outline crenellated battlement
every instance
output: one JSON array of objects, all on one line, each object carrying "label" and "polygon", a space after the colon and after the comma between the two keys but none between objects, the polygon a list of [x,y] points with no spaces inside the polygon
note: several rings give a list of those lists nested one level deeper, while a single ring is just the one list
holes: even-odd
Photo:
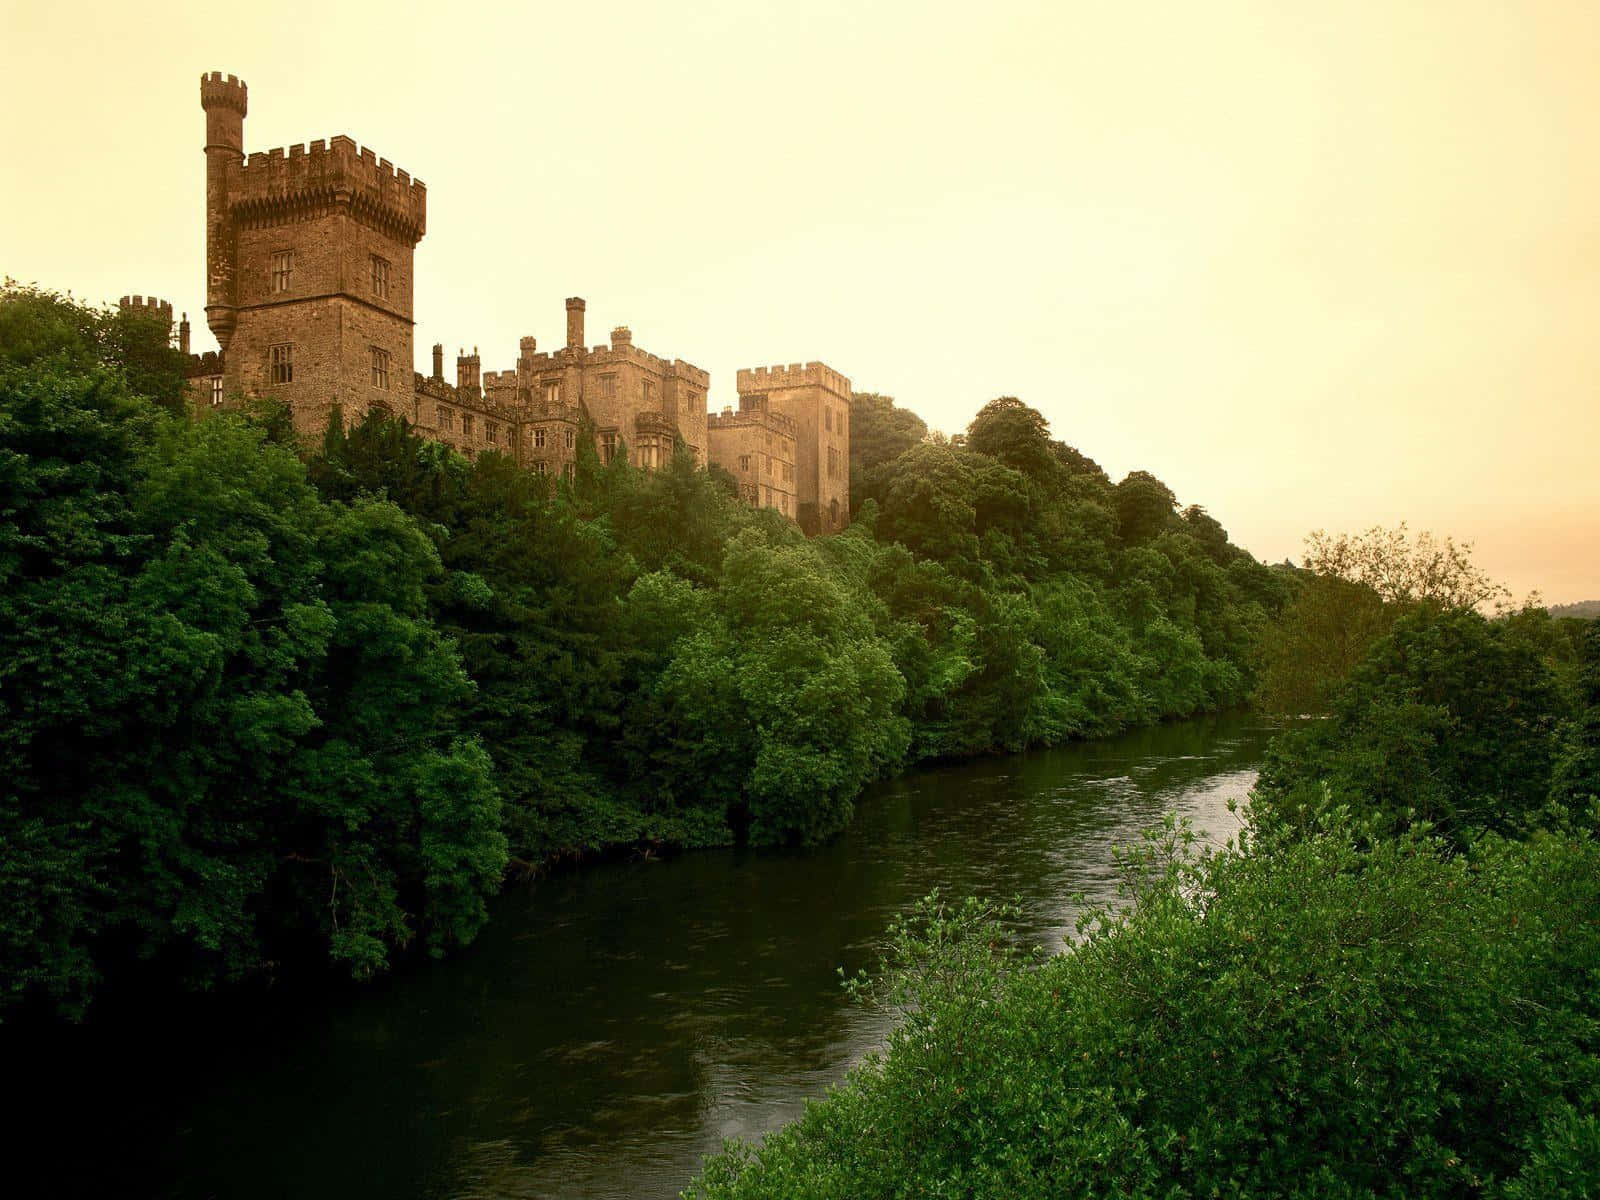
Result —
[{"label": "crenellated battlement", "polygon": [[223,374],[222,355],[216,351],[208,351],[202,354],[189,354],[185,376],[189,378],[217,375]]},{"label": "crenellated battlement", "polygon": [[203,108],[224,107],[236,111],[242,119],[247,114],[247,85],[233,75],[224,76],[220,70],[201,75],[201,96]]},{"label": "crenellated battlement", "polygon": [[172,322],[173,309],[171,303],[153,296],[125,295],[118,300],[119,310],[145,315],[152,319],[159,320],[168,325]]},{"label": "crenellated battlement", "polygon": [[345,135],[341,136],[249,154],[231,180],[230,199],[234,212],[245,221],[290,219],[336,205],[348,205],[357,216],[414,245],[426,231],[426,185]]},{"label": "crenellated battlement", "polygon": [[562,422],[577,427],[583,423],[583,410],[577,406],[539,401],[534,401],[521,415],[521,419],[526,422]]},{"label": "crenellated battlement", "polygon": [[779,389],[818,386],[848,401],[851,387],[849,379],[820,362],[809,362],[737,370],[736,375],[736,387],[740,395]]},{"label": "crenellated battlement", "polygon": [[636,434],[654,434],[671,437],[677,432],[674,423],[661,413],[649,410],[641,410],[634,415],[634,426]]},{"label": "crenellated battlement", "polygon": [[797,437],[798,428],[796,421],[788,415],[763,409],[734,410],[726,407],[721,413],[709,413],[707,417],[708,430],[728,430],[744,427],[758,427],[791,439]]}]

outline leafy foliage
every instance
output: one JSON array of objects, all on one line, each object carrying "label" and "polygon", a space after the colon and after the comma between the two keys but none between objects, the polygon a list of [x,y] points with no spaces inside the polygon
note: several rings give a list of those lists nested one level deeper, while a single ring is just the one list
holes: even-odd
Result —
[{"label": "leafy foliage", "polygon": [[1359,804],[1391,832],[1417,821],[1427,822],[1460,845],[1485,830],[1512,832],[1533,820],[1546,806],[1559,749],[1558,732],[1570,709],[1551,669],[1514,627],[1463,608],[1438,612],[1424,608],[1398,620],[1389,634],[1376,643],[1335,699],[1333,718],[1290,732],[1270,751],[1257,792],[1259,807],[1277,820],[1304,828],[1326,805]]},{"label": "leafy foliage", "polygon": [[809,541],[777,513],[740,506],[721,472],[698,470],[683,446],[664,470],[638,471],[621,452],[603,466],[585,438],[573,480],[552,484],[496,454],[465,460],[377,409],[349,427],[336,414],[319,446],[304,446],[273,404],[192,424],[167,417],[182,393],[156,370],[166,359],[103,315],[45,293],[15,288],[0,299],[0,460],[6,805],[0,821],[8,900],[0,931],[12,996],[57,996],[79,1007],[103,976],[156,957],[206,983],[330,961],[366,976],[417,940],[437,951],[471,937],[501,873],[623,846],[815,842],[842,829],[864,784],[911,761],[1022,749],[1238,703],[1253,687],[1252,644],[1287,593],[1200,508],[1181,514],[1157,483],[1160,520],[1129,541],[1122,488],[1014,397],[986,404],[961,444],[928,439],[922,420],[885,397],[857,396],[852,415],[860,511],[845,533]]},{"label": "leafy foliage", "polygon": [[1169,823],[1125,861],[1131,906],[1086,917],[1083,943],[1038,967],[1010,949],[995,912],[973,902],[953,908],[929,901],[892,931],[884,970],[871,990],[902,1018],[885,1051],[759,1147],[731,1144],[684,1194],[690,1198],[1082,1195],[1086,1196],[1573,1197],[1590,1194],[1600,1181],[1593,1113],[1600,1096],[1600,1003],[1589,981],[1600,962],[1600,848],[1590,839],[1485,840],[1470,858],[1447,856],[1439,843],[1413,835],[1377,842],[1338,822],[1299,842],[1195,858],[1184,830]]}]

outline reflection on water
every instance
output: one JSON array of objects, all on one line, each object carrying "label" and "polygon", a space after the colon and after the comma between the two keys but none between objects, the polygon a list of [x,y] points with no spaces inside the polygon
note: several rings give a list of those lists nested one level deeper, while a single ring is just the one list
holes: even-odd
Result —
[{"label": "reflection on water", "polygon": [[230,1028],[152,1028],[149,1039],[109,1057],[61,1051],[40,1120],[84,1131],[104,1153],[57,1164],[59,1176],[76,1185],[114,1177],[120,1195],[149,1191],[176,1196],[597,1197],[674,1196],[726,1136],[755,1137],[792,1117],[886,1035],[881,1019],[849,1005],[836,975],[869,964],[887,921],[931,889],[1021,900],[1028,936],[1055,946],[1074,928],[1073,895],[1105,900],[1115,893],[1112,849],[1175,808],[1222,842],[1238,828],[1226,805],[1247,793],[1268,729],[1235,716],[1161,727],[1116,740],[921,771],[872,790],[847,834],[818,851],[777,853],[709,852],[658,862],[597,867],[506,894],[481,942],[459,957],[314,1006],[256,1015]]}]

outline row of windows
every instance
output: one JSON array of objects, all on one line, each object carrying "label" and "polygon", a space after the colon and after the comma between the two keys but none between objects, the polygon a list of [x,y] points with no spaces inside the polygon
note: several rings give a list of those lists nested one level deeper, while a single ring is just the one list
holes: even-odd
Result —
[{"label": "row of windows", "polygon": [[[292,288],[294,268],[294,250],[282,250],[272,253],[270,271],[270,284],[272,293],[288,293]],[[371,292],[376,297],[384,299],[389,298],[390,262],[379,255],[369,255],[369,279]]]},{"label": "row of windows", "polygon": [[[762,461],[761,470],[768,475],[772,475],[774,463],[779,462],[780,469],[779,476],[784,482],[792,482],[795,477],[794,473],[795,469],[793,464],[779,461],[769,455],[758,456]],[[746,472],[751,470],[751,455],[746,454],[739,457],[739,469]]]},{"label": "row of windows", "polygon": [[[295,377],[294,343],[282,343],[269,346],[269,380],[274,385],[293,384]],[[369,347],[370,386],[382,390],[388,390],[390,385],[390,353],[380,347]],[[215,396],[213,402],[220,403],[220,396]]]},{"label": "row of windows", "polygon": [[[541,459],[532,464],[532,469],[536,475],[543,477],[548,474],[548,464]],[[572,462],[563,464],[562,472],[563,478],[570,482],[574,478],[575,466]]]}]

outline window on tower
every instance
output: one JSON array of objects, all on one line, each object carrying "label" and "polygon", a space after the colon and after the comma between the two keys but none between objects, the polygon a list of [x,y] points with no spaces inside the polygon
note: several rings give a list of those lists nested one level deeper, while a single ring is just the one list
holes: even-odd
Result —
[{"label": "window on tower", "polygon": [[218,407],[221,405],[223,396],[223,387],[222,378],[219,376],[211,378],[210,385],[210,403],[212,407]]},{"label": "window on tower", "polygon": [[543,449],[546,444],[546,432],[544,428],[535,428],[532,433],[533,446],[538,449]]},{"label": "window on tower", "polygon": [[283,250],[274,253],[272,257],[271,290],[275,293],[285,293],[290,290],[293,266],[293,251]]},{"label": "window on tower", "polygon": [[375,389],[388,390],[389,384],[389,369],[390,357],[387,351],[377,347],[370,347],[370,356],[371,384]]},{"label": "window on tower", "polygon": [[293,357],[293,343],[270,346],[270,379],[273,384],[291,384],[294,378]]},{"label": "window on tower", "polygon": [[373,294],[378,297],[386,299],[389,295],[389,262],[377,255],[370,256],[371,282]]}]

